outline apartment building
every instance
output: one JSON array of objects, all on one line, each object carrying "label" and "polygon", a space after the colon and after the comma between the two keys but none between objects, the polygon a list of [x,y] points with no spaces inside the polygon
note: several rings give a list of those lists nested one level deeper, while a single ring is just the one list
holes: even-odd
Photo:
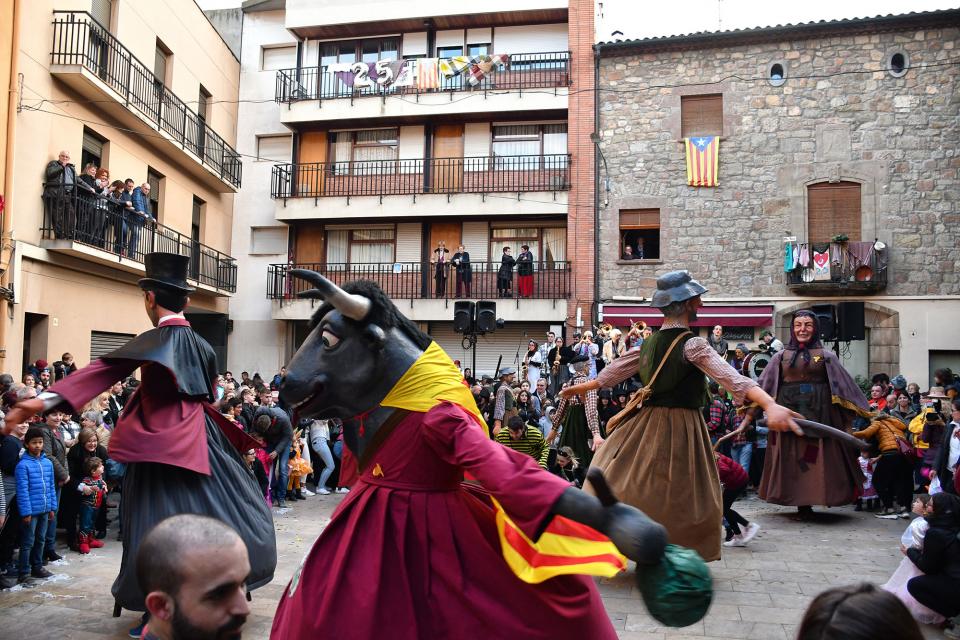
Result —
[{"label": "apartment building", "polygon": [[[333,0],[248,0],[243,7],[238,147],[244,156],[245,190],[236,199],[237,223],[233,246],[240,259],[240,291],[232,303],[231,367],[272,372],[285,362],[304,338],[316,302],[296,298],[305,285],[289,277],[291,267],[309,267],[340,283],[360,278],[377,281],[405,312],[467,368],[473,364],[473,354],[452,327],[456,299],[494,300],[505,327],[478,339],[476,370],[492,373],[501,354],[508,365],[530,337],[542,342],[547,331],[589,325],[593,310],[594,147],[589,138],[593,130],[593,3],[552,0],[495,1],[469,8],[433,1],[416,3]],[[512,290],[505,295],[497,289],[497,274],[506,245],[515,257],[526,244],[534,256],[532,290],[520,295],[515,268]],[[451,260],[461,244],[470,254],[473,282],[459,290]],[[437,265],[441,242],[448,251]]]},{"label": "apartment building", "polygon": [[[126,0],[33,0],[17,2],[19,96],[15,117],[15,141],[6,160],[13,168],[3,186],[13,253],[3,280],[9,313],[3,314],[5,358],[2,370],[16,373],[35,359],[58,360],[63,352],[71,352],[82,365],[149,327],[136,281],[144,274],[143,255],[156,249],[190,255],[190,279],[196,290],[186,316],[213,345],[222,361],[226,359],[227,301],[236,289],[236,263],[230,255],[233,198],[241,183],[241,164],[234,148],[240,64],[193,0],[157,0],[149,3]],[[87,164],[108,169],[110,181],[132,178],[137,186],[147,182],[155,224],[133,225],[116,203],[86,190],[69,178],[45,184],[47,166],[65,151],[80,178]]]},{"label": "apartment building", "polygon": [[[598,45],[601,149],[606,161],[609,190],[602,193],[599,230],[601,318],[621,327],[634,319],[657,323],[662,316],[648,306],[657,273],[685,267],[710,289],[698,322],[701,333],[714,324],[723,324],[729,342],[756,345],[760,329],[771,326],[786,341],[791,314],[798,309],[849,301],[864,303],[863,334],[839,345],[846,366],[853,374],[900,373],[923,386],[937,367],[960,369],[960,279],[957,267],[958,112],[960,12],[953,10],[604,43]],[[689,186],[685,156],[685,139],[719,140],[717,186]],[[643,259],[622,260],[626,245],[643,250]]]}]

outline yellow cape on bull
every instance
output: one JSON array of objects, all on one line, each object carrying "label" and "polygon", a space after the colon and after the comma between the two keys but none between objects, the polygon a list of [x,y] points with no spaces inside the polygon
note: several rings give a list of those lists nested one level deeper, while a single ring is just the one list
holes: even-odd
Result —
[{"label": "yellow cape on bull", "polygon": [[[555,576],[567,574],[582,574],[610,577],[624,570],[627,564],[626,559],[609,539],[591,528],[560,516],[554,516],[536,543],[530,540],[514,523],[498,502],[491,498],[496,514],[497,525],[504,559],[518,577],[527,583],[538,583]],[[387,407],[425,413],[441,402],[455,403],[472,416],[479,427],[489,434],[489,430],[461,373],[446,353],[433,341],[424,352],[396,384],[380,404]]]}]

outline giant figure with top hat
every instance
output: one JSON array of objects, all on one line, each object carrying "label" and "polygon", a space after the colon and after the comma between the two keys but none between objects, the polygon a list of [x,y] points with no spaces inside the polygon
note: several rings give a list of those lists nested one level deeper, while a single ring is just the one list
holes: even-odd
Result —
[{"label": "giant figure with top hat", "polygon": [[123,481],[122,535],[124,549],[120,571],[111,591],[116,601],[115,616],[121,608],[145,612],[144,597],[136,578],[134,560],[140,541],[153,525],[174,514],[192,513],[214,517],[234,527],[246,544],[252,569],[247,584],[252,590],[271,581],[276,565],[276,546],[271,513],[262,497],[257,482],[240,457],[240,452],[259,446],[238,427],[224,419],[214,407],[217,369],[214,351],[206,341],[192,330],[183,313],[193,289],[186,281],[189,257],[167,253],[149,253],[145,258],[146,277],[140,280],[146,312],[154,328],[132,339],[127,344],[58,382],[37,398],[19,403],[6,417],[6,430],[41,410],[63,407],[73,412],[117,381],[141,369],[142,383],[126,405],[109,442],[109,457],[127,465]]}]

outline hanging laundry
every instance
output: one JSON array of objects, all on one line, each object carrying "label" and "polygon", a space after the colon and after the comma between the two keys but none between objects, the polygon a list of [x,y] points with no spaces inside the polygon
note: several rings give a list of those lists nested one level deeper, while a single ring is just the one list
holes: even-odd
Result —
[{"label": "hanging laundry", "polygon": [[439,62],[440,73],[445,77],[449,78],[459,75],[470,68],[471,60],[468,56],[454,56],[456,57],[440,59]]},{"label": "hanging laundry", "polygon": [[844,254],[843,245],[840,243],[832,243],[830,246],[831,265],[842,266],[843,264],[843,258]]},{"label": "hanging laundry", "polygon": [[810,264],[810,249],[808,244],[800,244],[799,255],[798,263],[803,267],[808,267]]},{"label": "hanging laundry", "polygon": [[416,61],[416,85],[418,89],[435,89],[439,87],[439,62],[437,58],[423,58]]},{"label": "hanging laundry", "polygon": [[796,265],[794,255],[794,247],[792,242],[785,243],[784,268],[784,272],[789,272],[793,271]]},{"label": "hanging laundry", "polygon": [[414,61],[399,61],[399,65],[392,86],[400,88],[405,87],[411,87],[414,85],[415,65]]},{"label": "hanging laundry", "polygon": [[829,250],[824,251],[813,251],[813,262],[814,280],[830,280],[831,276],[830,259]]},{"label": "hanging laundry", "polygon": [[490,74],[496,67],[505,65],[509,61],[509,56],[505,54],[499,54],[491,56],[487,55],[472,57],[473,63],[470,68],[470,74],[469,83],[473,86],[480,84],[486,75]]},{"label": "hanging laundry", "polygon": [[851,263],[854,269],[863,266],[870,266],[871,261],[874,251],[873,242],[848,242],[848,248],[851,258]]}]

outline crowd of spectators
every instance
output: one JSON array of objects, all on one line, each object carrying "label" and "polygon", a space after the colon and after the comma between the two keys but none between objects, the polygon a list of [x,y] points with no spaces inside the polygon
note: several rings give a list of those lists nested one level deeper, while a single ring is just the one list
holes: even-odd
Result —
[{"label": "crowd of spectators", "polygon": [[141,238],[146,230],[147,234],[154,233],[157,223],[150,199],[151,185],[143,181],[138,187],[134,179],[112,180],[108,168],[87,163],[79,175],[68,151],[62,150],[57,159],[47,163],[44,180],[45,228],[51,230],[55,238],[75,240],[107,250],[121,256],[140,257],[146,252],[141,246]]}]

